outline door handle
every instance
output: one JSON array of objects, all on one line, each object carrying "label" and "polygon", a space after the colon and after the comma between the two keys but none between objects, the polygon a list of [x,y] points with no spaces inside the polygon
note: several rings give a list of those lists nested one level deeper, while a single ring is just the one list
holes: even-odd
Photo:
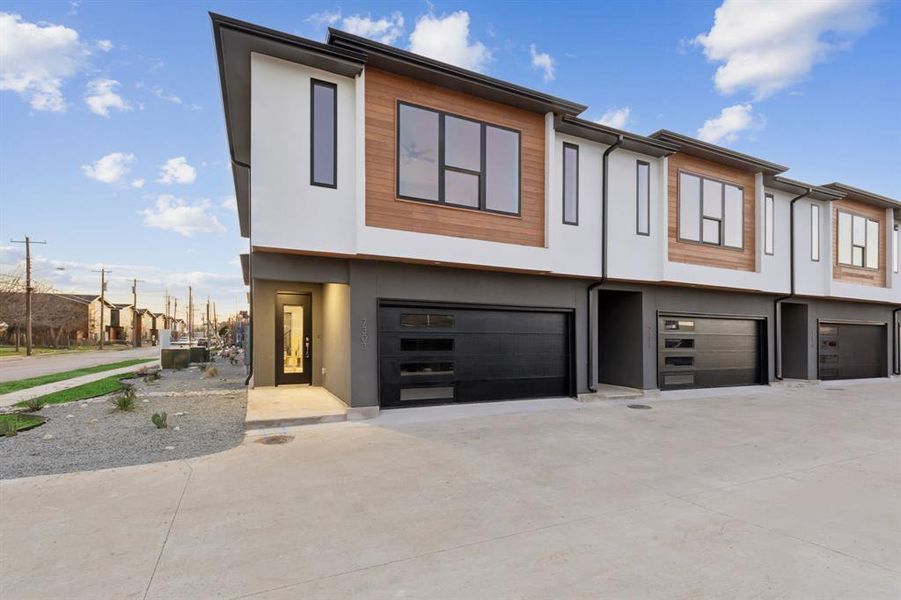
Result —
[{"label": "door handle", "polygon": [[310,353],[310,339],[309,337],[305,337],[305,358],[310,358],[311,354]]}]

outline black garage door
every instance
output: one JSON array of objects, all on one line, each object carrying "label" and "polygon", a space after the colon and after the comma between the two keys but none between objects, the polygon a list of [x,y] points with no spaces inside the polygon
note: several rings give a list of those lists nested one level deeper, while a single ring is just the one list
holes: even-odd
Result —
[{"label": "black garage door", "polygon": [[379,311],[379,356],[380,402],[382,407],[412,406],[434,404],[475,402],[571,395],[571,311],[474,306],[395,303],[382,302]]},{"label": "black garage door", "polygon": [[886,326],[871,324],[831,323],[819,322],[818,378],[824,380],[882,377],[886,375]]},{"label": "black garage door", "polygon": [[661,389],[697,388],[761,384],[763,380],[763,320],[666,315],[661,315],[658,321],[658,384]]}]

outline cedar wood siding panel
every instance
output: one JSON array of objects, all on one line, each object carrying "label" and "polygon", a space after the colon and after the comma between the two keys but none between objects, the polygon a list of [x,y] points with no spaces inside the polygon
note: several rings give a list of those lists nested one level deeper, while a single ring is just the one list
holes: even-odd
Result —
[{"label": "cedar wood siding panel", "polygon": [[[668,158],[668,255],[669,261],[752,272],[756,270],[756,199],[754,174],[736,169],[682,153],[675,153]],[[679,240],[679,175],[681,171],[703,176],[733,184],[742,187],[744,212],[743,227],[743,249],[741,250]]]},{"label": "cedar wood siding panel", "polygon": [[[842,282],[882,287],[887,285],[886,226],[885,209],[851,199],[847,198],[832,202],[832,230],[833,246],[832,250],[833,262],[833,279]],[[878,270],[864,268],[840,264],[838,260],[838,212],[845,212],[862,216],[879,222],[879,266]]]},{"label": "cedar wood siding panel", "polygon": [[[545,125],[544,116],[435,85],[368,67],[366,71],[365,99],[366,171],[366,225],[376,227],[540,247],[545,246]],[[521,173],[520,216],[508,216],[462,208],[398,199],[396,195],[396,113],[399,100],[514,129],[520,131],[521,149],[520,167]]]}]

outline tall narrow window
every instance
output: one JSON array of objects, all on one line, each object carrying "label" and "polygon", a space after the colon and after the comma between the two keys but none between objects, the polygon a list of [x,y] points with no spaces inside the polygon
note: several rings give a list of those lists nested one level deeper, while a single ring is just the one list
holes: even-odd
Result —
[{"label": "tall narrow window", "polygon": [[895,224],[893,228],[893,245],[894,249],[893,256],[893,272],[898,273],[901,266],[901,232],[899,232],[899,225]]},{"label": "tall narrow window", "polygon": [[326,187],[337,187],[336,171],[337,170],[337,88],[335,84],[311,79],[311,184]]},{"label": "tall narrow window", "polygon": [[650,182],[650,167],[649,163],[642,161],[637,161],[637,205],[636,209],[637,221],[637,233],[640,235],[650,235],[650,194],[649,190]]},{"label": "tall narrow window", "polygon": [[770,194],[766,194],[765,197],[764,212],[765,242],[764,246],[766,255],[774,255],[774,197]]},{"label": "tall narrow window", "polygon": [[810,227],[811,243],[811,260],[816,261],[820,261],[820,207],[816,204],[811,204],[811,223]]},{"label": "tall narrow window", "polygon": [[563,147],[563,224],[578,225],[579,181],[579,151],[578,146],[564,142]]}]

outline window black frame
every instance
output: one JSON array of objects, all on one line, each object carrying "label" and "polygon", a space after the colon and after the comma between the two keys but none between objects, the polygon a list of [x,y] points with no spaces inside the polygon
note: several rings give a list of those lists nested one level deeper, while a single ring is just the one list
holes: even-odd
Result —
[{"label": "window black frame", "polygon": [[[764,243],[764,254],[772,256],[775,255],[776,229],[775,208],[775,199],[774,194],[766,193],[764,199],[764,213],[763,217]],[[767,216],[768,211],[772,224],[772,229],[769,233],[767,229],[769,225]],[[771,246],[770,250],[767,246]]]},{"label": "window black frame", "polygon": [[[580,202],[579,191],[579,183],[580,175],[579,168],[580,156],[579,145],[568,142],[564,142],[562,148],[562,178],[562,223],[566,225],[571,225],[578,226],[579,222],[579,206]],[[566,164],[567,149],[575,150],[575,221],[567,221],[566,199],[567,185],[566,168]]]},{"label": "window black frame", "polygon": [[[522,212],[522,132],[516,129],[409,102],[397,99],[395,110],[395,196],[399,199],[455,208],[508,216],[520,217]],[[400,107],[405,106],[438,114],[438,200],[429,199],[400,194]],[[517,208],[516,212],[487,208],[487,157],[486,152],[488,127],[515,133],[517,137]],[[447,116],[458,119],[480,124],[480,164],[481,172],[445,165],[445,120]],[[445,201],[445,174],[447,170],[479,176],[479,207],[473,207]]]},{"label": "window black frame", "polygon": [[[636,234],[650,237],[650,224],[651,220],[650,211],[650,204],[651,192],[650,188],[651,180],[651,166],[648,161],[636,160]],[[642,231],[641,226],[639,206],[641,199],[639,196],[640,188],[640,166],[647,166],[647,193],[645,214],[647,219],[647,231]]]},{"label": "window black frame", "polygon": [[[744,224],[745,218],[745,191],[744,186],[735,183],[706,176],[691,171],[679,169],[677,173],[677,240],[682,243],[693,244],[715,247],[738,252],[744,252],[745,248]],[[681,175],[688,175],[700,179],[698,220],[699,226],[699,240],[693,240],[681,237],[681,206],[682,202],[681,189]],[[742,221],[742,241],[741,246],[733,246],[724,244],[725,236],[724,224],[726,220],[725,202],[726,198],[725,191],[726,184],[741,191],[742,199],[742,209],[741,213]],[[703,184],[705,180],[721,184],[723,188],[722,205],[722,217],[718,219],[704,216],[703,212],[704,188]],[[705,218],[720,223],[720,243],[703,242],[703,224]]]},{"label": "window black frame", "polygon": [[[837,264],[844,267],[848,267],[876,272],[880,271],[879,238],[875,240],[877,256],[877,267],[872,267],[867,266],[867,251],[870,242],[869,225],[870,222],[876,223],[880,230],[883,228],[881,222],[868,216],[846,210],[836,210],[836,251],[835,255]],[[840,214],[848,214],[851,218],[851,229],[850,233],[851,253],[851,263],[842,262],[840,258],[841,254],[840,241]],[[862,218],[865,224],[864,229],[864,245],[862,246],[855,244],[853,232],[854,231],[853,222],[854,217]],[[862,265],[853,264],[854,248],[862,248]]]},{"label": "window black frame", "polygon": [[[811,261],[820,263],[822,251],[821,231],[822,233],[821,218],[822,211],[819,204],[811,203],[810,227],[811,251]],[[816,231],[816,244],[814,244],[814,231]]]},{"label": "window black frame", "polygon": [[[338,126],[337,103],[338,90],[336,83],[311,78],[310,84],[310,159],[309,163],[310,171],[310,185],[313,186],[337,189],[338,177],[338,161],[337,157],[338,137]],[[316,142],[315,137],[315,107],[316,107],[314,91],[317,86],[329,88],[333,91],[333,134],[334,138],[333,149],[333,170],[332,174],[334,183],[317,182],[315,179],[314,167],[315,147]]]}]

